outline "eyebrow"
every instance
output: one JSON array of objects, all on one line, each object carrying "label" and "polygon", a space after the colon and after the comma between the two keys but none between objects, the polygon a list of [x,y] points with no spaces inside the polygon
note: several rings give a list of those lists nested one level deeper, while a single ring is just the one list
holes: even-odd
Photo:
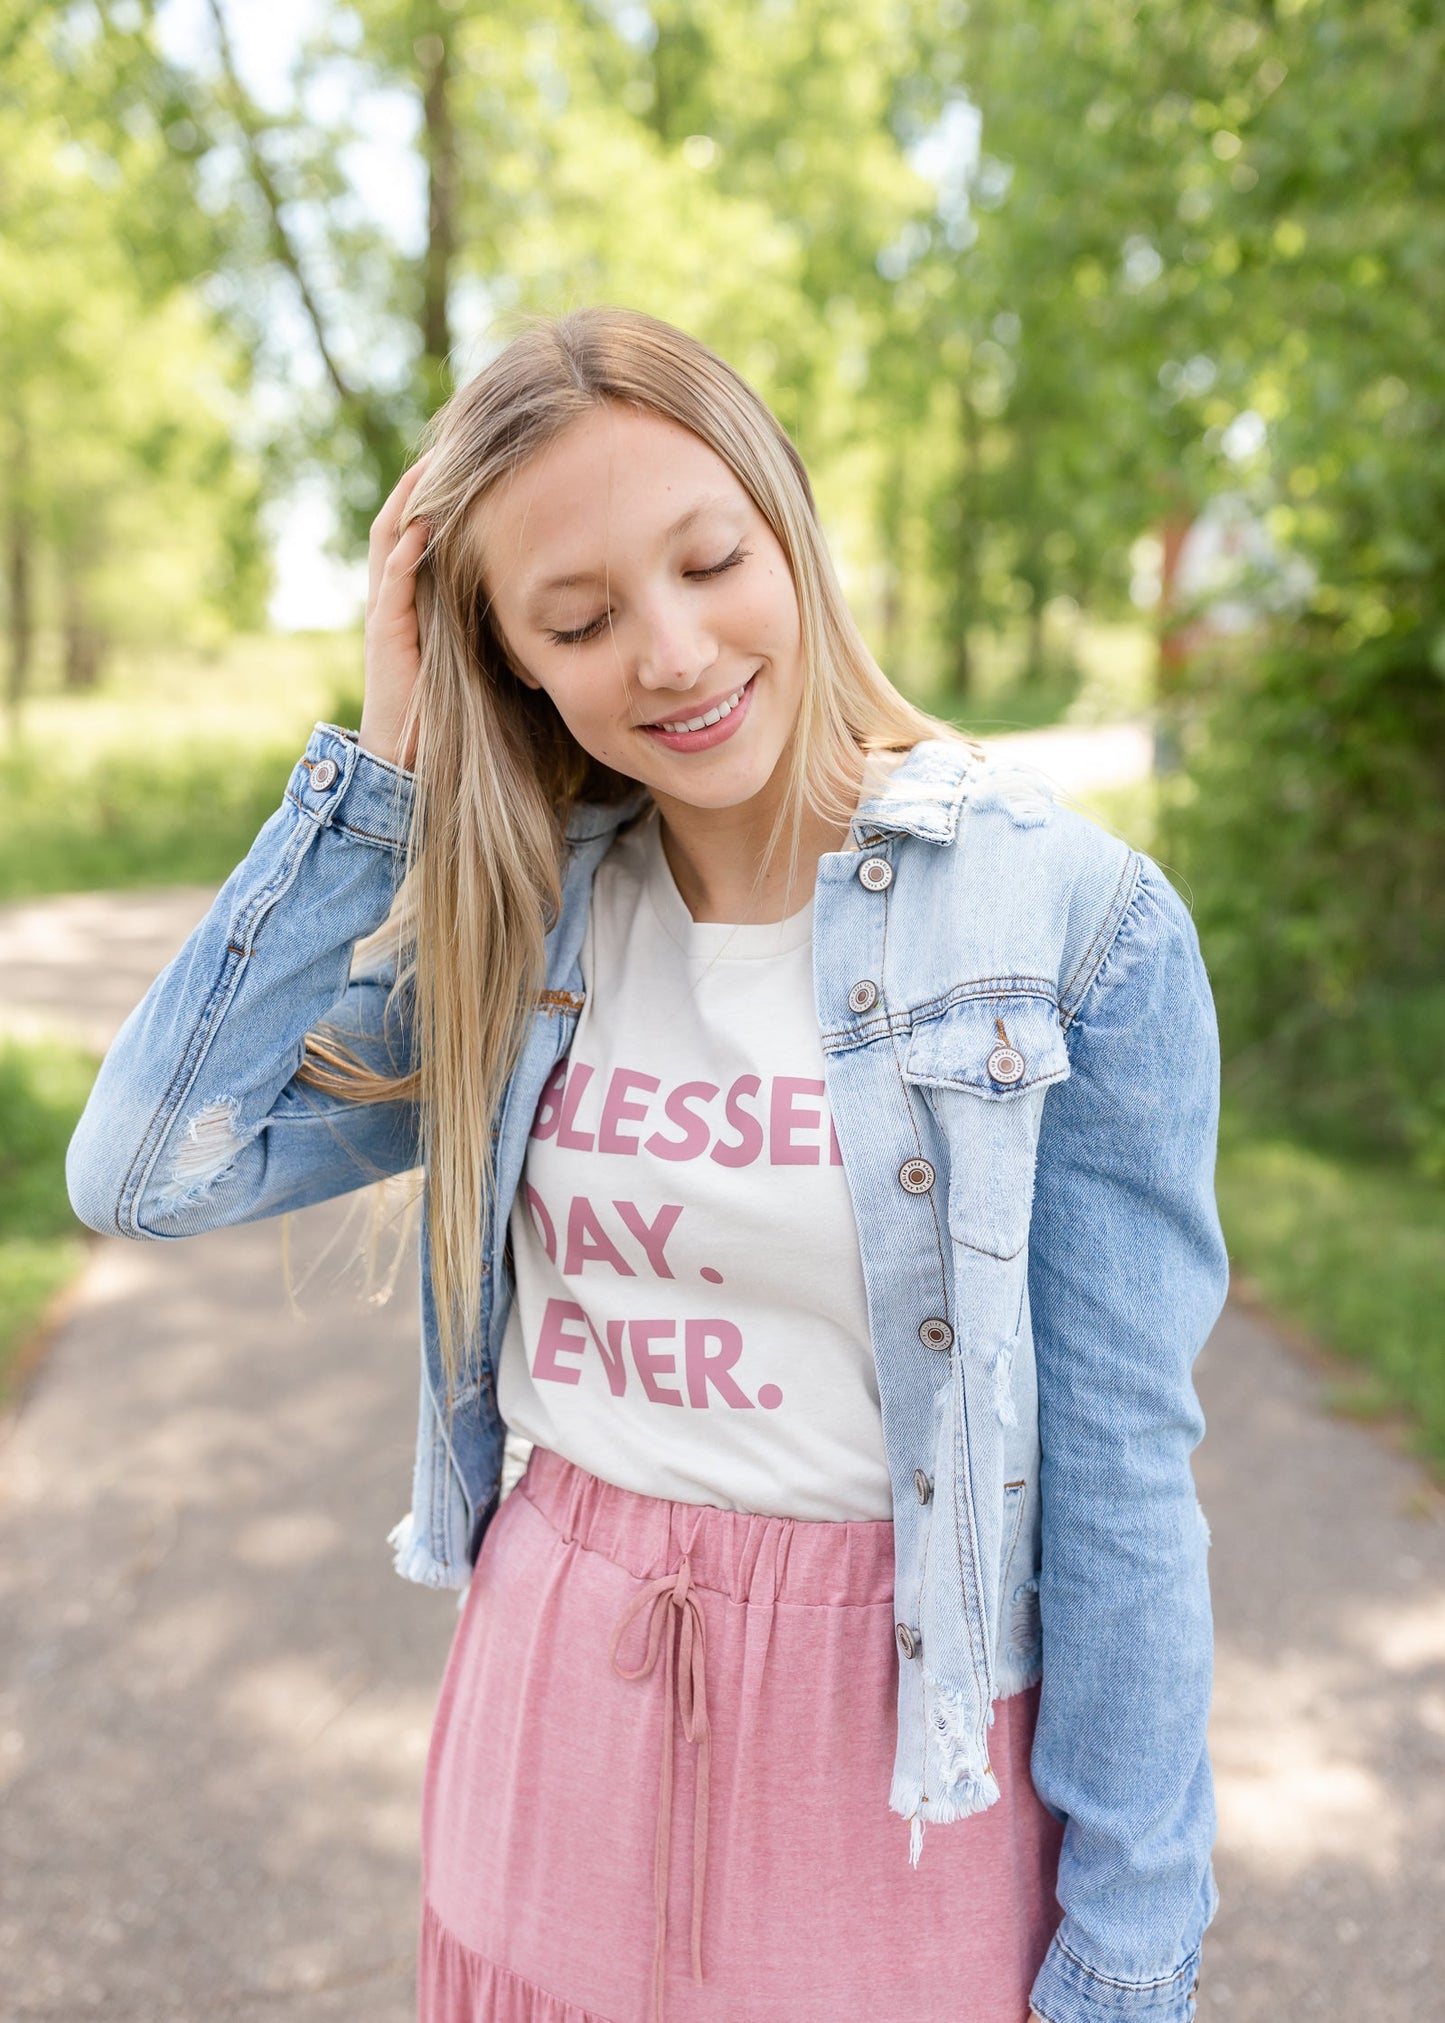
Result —
[{"label": "eyebrow", "polygon": [[[584,570],[550,578],[531,593],[528,600],[528,612],[534,613],[545,598],[553,593],[582,584],[599,583],[605,580],[603,571]],[[711,495],[697,503],[664,530],[661,538],[663,543],[671,542],[685,532],[708,511],[734,503],[724,495]]]}]

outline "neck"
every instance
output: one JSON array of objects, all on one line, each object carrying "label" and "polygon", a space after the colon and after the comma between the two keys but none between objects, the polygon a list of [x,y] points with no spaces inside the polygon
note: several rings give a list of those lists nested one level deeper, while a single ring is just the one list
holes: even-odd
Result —
[{"label": "neck", "polygon": [[[762,792],[740,805],[720,809],[700,808],[666,795],[656,795],[662,822],[662,841],[667,861],[680,894],[696,922],[768,924],[788,917],[806,905],[813,895],[819,857],[843,846],[849,825],[824,820],[810,806],[804,809],[797,862],[791,882],[788,877],[788,841],[786,831],[780,848],[758,878],[758,867],[782,801],[787,759],[783,759]],[[861,784],[862,758],[859,754],[854,788]]]}]

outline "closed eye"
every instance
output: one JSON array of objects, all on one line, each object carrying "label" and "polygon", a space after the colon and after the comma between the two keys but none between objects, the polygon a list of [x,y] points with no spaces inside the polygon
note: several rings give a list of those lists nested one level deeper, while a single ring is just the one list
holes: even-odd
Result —
[{"label": "closed eye", "polygon": [[694,578],[707,578],[717,576],[747,559],[751,551],[740,545],[722,561],[707,568],[687,573]]},{"label": "closed eye", "polygon": [[[548,636],[555,645],[572,645],[584,643],[598,636],[610,617],[610,612],[604,612],[582,627],[568,631],[548,630]],[[706,580],[716,577],[740,564],[750,556],[752,551],[740,544],[731,554],[719,562],[702,569],[685,572],[689,580]]]}]

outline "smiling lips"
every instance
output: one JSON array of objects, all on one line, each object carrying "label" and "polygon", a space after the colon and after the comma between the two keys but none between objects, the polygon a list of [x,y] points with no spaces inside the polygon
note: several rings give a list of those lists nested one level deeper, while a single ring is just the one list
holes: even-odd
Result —
[{"label": "smiling lips", "polygon": [[647,735],[675,750],[688,751],[707,749],[723,741],[734,733],[747,713],[751,700],[754,677],[750,677],[743,685],[696,716],[639,726]]}]

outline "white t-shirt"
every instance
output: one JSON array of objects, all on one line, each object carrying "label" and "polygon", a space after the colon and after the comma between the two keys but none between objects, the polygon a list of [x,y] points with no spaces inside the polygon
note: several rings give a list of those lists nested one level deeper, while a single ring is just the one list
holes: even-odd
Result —
[{"label": "white t-shirt", "polygon": [[538,1104],[510,1226],[517,1289],[497,1373],[499,1410],[514,1436],[550,1448],[608,1482],[652,1496],[809,1520],[875,1520],[893,1514],[855,1219],[826,1100],[812,970],[812,903],[778,924],[694,923],[666,862],[655,808],[615,841],[598,867],[581,959],[587,998],[571,1045]]}]

